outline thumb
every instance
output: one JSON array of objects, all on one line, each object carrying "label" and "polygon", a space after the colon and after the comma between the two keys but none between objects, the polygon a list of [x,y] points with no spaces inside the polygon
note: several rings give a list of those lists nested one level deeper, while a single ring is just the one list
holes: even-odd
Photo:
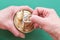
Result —
[{"label": "thumb", "polygon": [[32,22],[39,24],[39,25],[44,24],[44,18],[41,17],[36,15],[32,15],[30,19]]},{"label": "thumb", "polygon": [[[17,30],[14,25],[13,22],[14,21],[9,20],[7,26],[7,30],[8,30],[12,33],[17,37],[25,38],[25,35]],[[6,25],[6,24],[5,23],[5,25]]]}]

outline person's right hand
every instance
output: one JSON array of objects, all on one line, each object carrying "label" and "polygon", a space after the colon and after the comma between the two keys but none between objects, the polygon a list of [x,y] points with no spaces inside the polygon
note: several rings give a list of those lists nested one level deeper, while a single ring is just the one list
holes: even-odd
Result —
[{"label": "person's right hand", "polygon": [[39,25],[39,27],[43,29],[51,35],[54,39],[58,39],[59,36],[60,38],[60,30],[59,32],[60,28],[60,20],[57,14],[54,9],[51,9],[39,7],[35,9],[32,14],[33,14],[31,18],[30,18],[32,22]]}]

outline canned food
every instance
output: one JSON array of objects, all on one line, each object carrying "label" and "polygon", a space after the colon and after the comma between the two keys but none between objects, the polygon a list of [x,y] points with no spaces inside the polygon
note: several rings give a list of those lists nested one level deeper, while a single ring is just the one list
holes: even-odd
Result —
[{"label": "canned food", "polygon": [[31,32],[34,28],[33,24],[30,20],[30,19],[32,12],[31,12],[27,10],[21,10],[17,12],[14,17],[14,24],[17,29],[21,32],[23,33],[27,33]]}]

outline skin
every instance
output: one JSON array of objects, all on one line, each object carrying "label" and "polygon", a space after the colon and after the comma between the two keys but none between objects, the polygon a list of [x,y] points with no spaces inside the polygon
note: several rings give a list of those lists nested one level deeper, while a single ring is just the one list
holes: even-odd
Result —
[{"label": "skin", "polygon": [[12,6],[7,8],[6,8],[2,10],[0,10],[0,29],[7,30],[11,32],[12,33],[17,37],[25,38],[25,35],[17,30],[14,25],[13,23],[13,19],[16,12],[22,9],[30,10],[32,13],[32,17],[30,19],[34,24],[35,29],[36,28],[40,28],[44,30],[50,34],[53,38],[55,40],[60,40],[60,30],[59,32],[60,28],[60,20],[55,10],[53,9],[46,8],[40,7],[38,7],[34,10],[33,11],[30,7],[26,6]]},{"label": "skin", "polygon": [[13,20],[14,16],[16,12],[22,9],[29,10],[32,12],[32,9],[27,6],[11,6],[2,10],[0,10],[0,29],[7,30],[11,32],[12,33],[17,37],[25,38],[25,35],[17,30],[14,25]]},{"label": "skin", "polygon": [[60,20],[55,10],[53,9],[45,8],[41,7],[37,7],[33,12],[33,14],[31,18],[30,19],[33,23],[38,24],[39,27],[35,26],[35,27],[40,28],[44,30],[50,34],[53,38],[55,40],[60,40]]}]

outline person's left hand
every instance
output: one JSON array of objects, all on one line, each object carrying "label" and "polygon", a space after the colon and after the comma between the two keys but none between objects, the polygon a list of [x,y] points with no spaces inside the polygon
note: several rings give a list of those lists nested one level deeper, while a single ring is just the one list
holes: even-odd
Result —
[{"label": "person's left hand", "polygon": [[14,35],[18,37],[25,38],[25,35],[17,30],[14,25],[13,23],[13,19],[16,12],[22,9],[24,9],[32,11],[32,9],[27,6],[11,6],[2,10],[0,10],[0,29],[8,30],[14,34]]}]

